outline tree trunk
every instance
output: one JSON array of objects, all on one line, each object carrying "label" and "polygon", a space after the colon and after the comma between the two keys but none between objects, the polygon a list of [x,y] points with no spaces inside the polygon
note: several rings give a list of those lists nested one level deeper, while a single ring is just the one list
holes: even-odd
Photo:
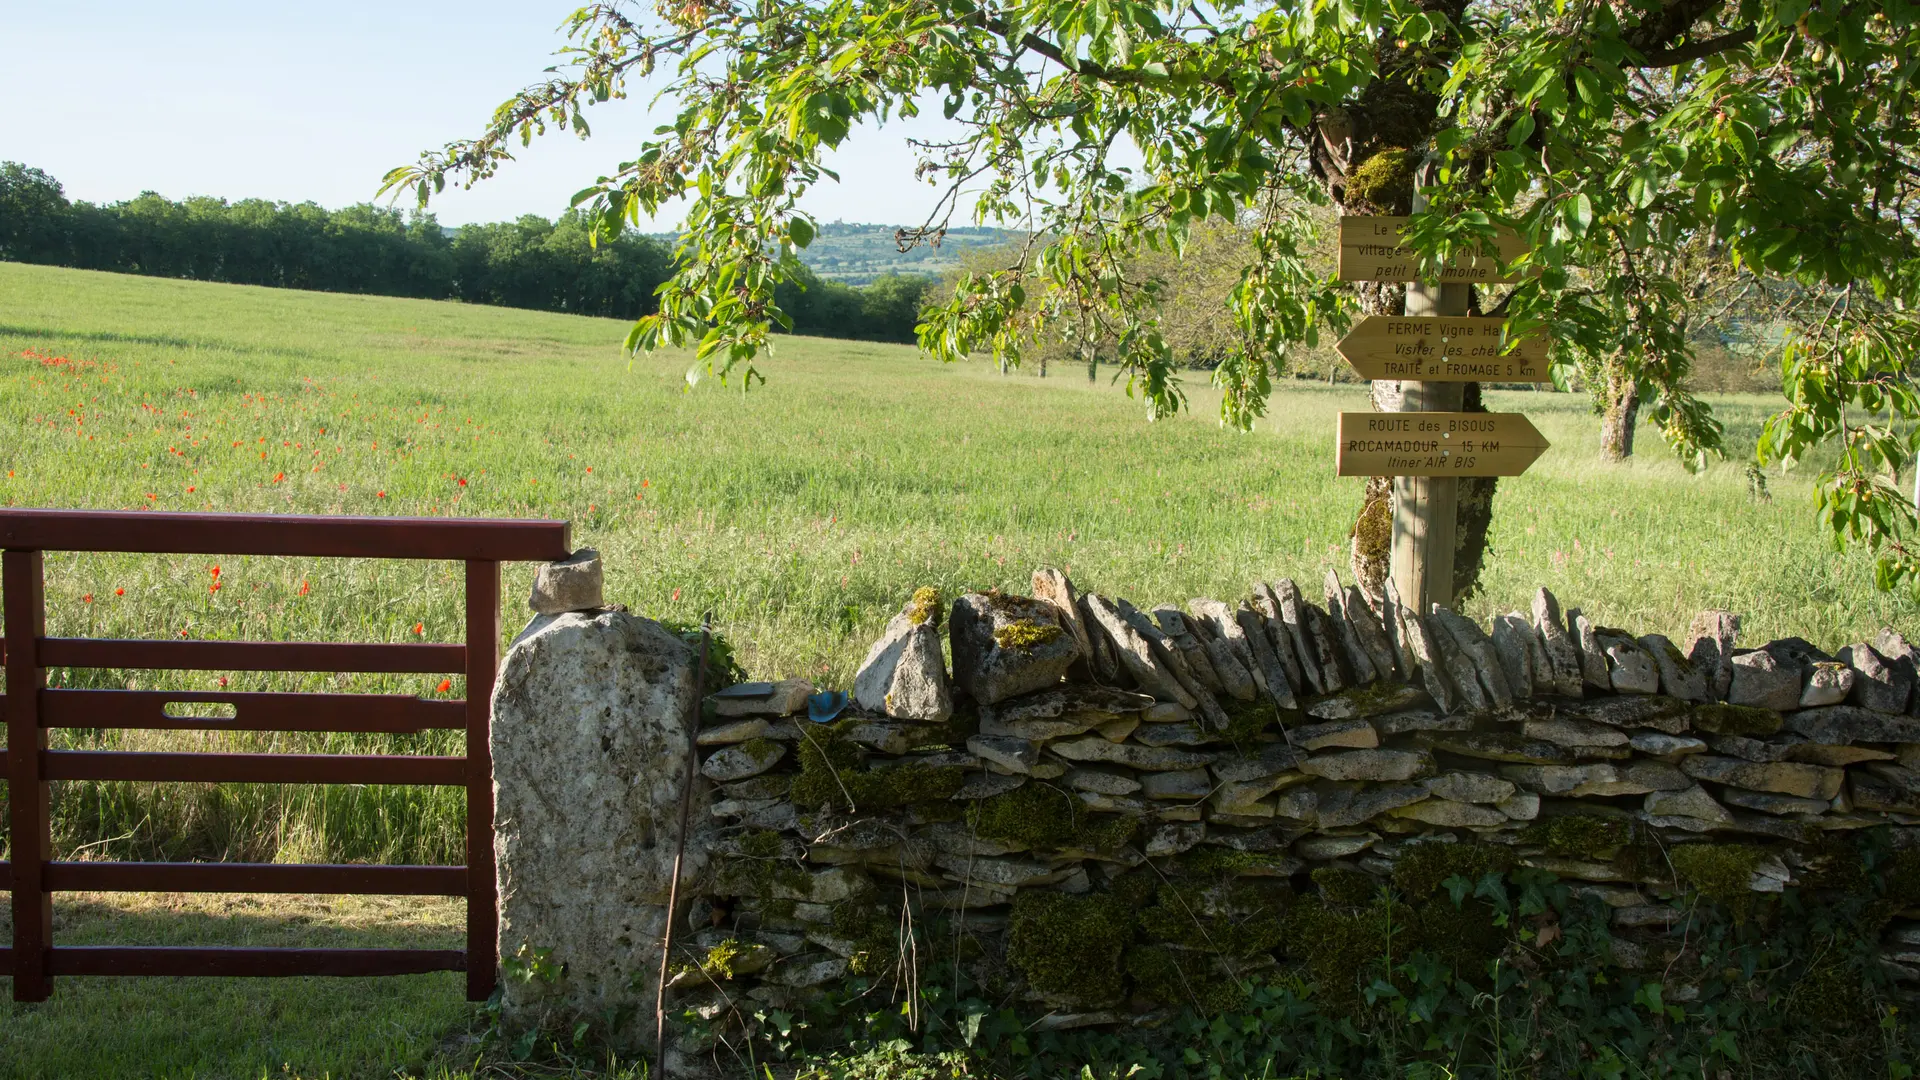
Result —
[{"label": "tree trunk", "polygon": [[[1487,538],[1492,516],[1493,501],[1498,481],[1498,477],[1460,477],[1457,482],[1456,538],[1453,591],[1455,603],[1475,592],[1488,547]],[[1485,412],[1481,383],[1467,383],[1464,387],[1462,410],[1468,412]]]},{"label": "tree trunk", "polygon": [[1617,371],[1611,370],[1607,373],[1600,438],[1602,459],[1612,462],[1623,462],[1632,456],[1639,401],[1637,385],[1634,380]]}]

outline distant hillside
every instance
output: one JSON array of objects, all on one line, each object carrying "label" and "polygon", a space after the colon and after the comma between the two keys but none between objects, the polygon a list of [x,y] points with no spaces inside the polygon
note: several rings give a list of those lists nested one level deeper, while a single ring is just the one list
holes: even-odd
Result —
[{"label": "distant hillside", "polygon": [[[803,255],[803,262],[821,278],[849,285],[864,285],[889,272],[924,274],[935,277],[956,266],[964,252],[1006,246],[1025,234],[1012,230],[978,227],[950,228],[937,247],[923,243],[906,253],[900,252],[894,238],[896,225],[837,222],[822,223],[816,236]],[[657,236],[670,243],[676,238],[670,233]]]}]

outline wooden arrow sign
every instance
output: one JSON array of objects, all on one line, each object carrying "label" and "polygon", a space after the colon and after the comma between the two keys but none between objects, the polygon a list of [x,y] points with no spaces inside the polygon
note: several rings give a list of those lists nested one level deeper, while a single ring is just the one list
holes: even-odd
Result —
[{"label": "wooden arrow sign", "polygon": [[[1340,221],[1339,279],[1344,281],[1411,282],[1418,280],[1418,256],[1412,249],[1401,244],[1400,235],[1409,218],[1402,216],[1342,216]],[[1499,274],[1495,260],[1477,255],[1459,258],[1441,272],[1442,283],[1509,283],[1519,280],[1514,274]],[[1531,249],[1513,230],[1502,228],[1496,238],[1495,243],[1503,259],[1510,261]]]},{"label": "wooden arrow sign", "polygon": [[1511,351],[1503,353],[1505,320],[1500,318],[1435,316],[1369,316],[1362,319],[1335,347],[1363,379],[1441,381],[1550,382],[1546,372],[1547,340],[1536,335],[1520,340]]},{"label": "wooden arrow sign", "polygon": [[1550,445],[1522,414],[1451,412],[1342,412],[1338,416],[1336,473],[1341,476],[1517,476],[1524,472]]}]

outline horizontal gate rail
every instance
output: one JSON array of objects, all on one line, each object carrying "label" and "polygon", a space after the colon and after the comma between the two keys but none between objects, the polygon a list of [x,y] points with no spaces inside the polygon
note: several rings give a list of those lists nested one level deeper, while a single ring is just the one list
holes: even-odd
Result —
[{"label": "horizontal gate rail", "polygon": [[[430,729],[462,729],[467,722],[464,700],[426,700],[407,694],[331,694],[263,692],[82,690],[40,690],[42,725],[47,728],[409,733]],[[175,703],[233,705],[233,717],[170,715],[165,707]]]},{"label": "horizontal gate rail", "polygon": [[36,647],[41,667],[354,673],[459,673],[465,668],[465,646],[457,644],[412,644],[303,643],[42,638]]},{"label": "horizontal gate rail", "polygon": [[48,950],[48,975],[234,976],[264,977],[396,975],[468,970],[467,954],[459,950],[394,949],[326,949],[218,947],[57,946]]},{"label": "horizontal gate rail", "polygon": [[[570,526],[558,521],[314,517],[40,510],[0,509],[0,645],[9,693],[0,697],[6,732],[0,770],[7,782],[11,861],[0,861],[0,886],[11,892],[12,946],[0,948],[0,975],[11,976],[15,1001],[44,1001],[56,975],[356,976],[465,971],[468,999],[485,1000],[493,989],[498,961],[489,718],[500,640],[500,562],[564,559],[570,552]],[[44,551],[454,560],[465,563],[464,634],[461,643],[274,642],[50,638],[45,635],[44,560]],[[59,861],[50,853],[49,782],[75,780],[207,783],[383,784],[463,787],[466,794],[465,862],[460,866],[325,865]],[[53,944],[52,896],[56,893],[131,891],[457,896],[466,898],[465,948],[457,950],[66,946]],[[429,730],[464,730],[464,756],[157,752],[49,749],[46,733],[55,729],[129,729],[412,734]],[[49,668],[465,675],[465,699],[428,699],[412,695],[47,688]],[[209,703],[231,708],[232,716],[187,715],[207,710]]]},{"label": "horizontal gate rail", "polygon": [[254,864],[235,863],[53,862],[46,867],[46,888],[58,892],[163,892],[463,896],[468,892],[465,866],[325,865]]},{"label": "horizontal gate rail", "polygon": [[214,554],[401,559],[451,559],[497,561],[551,561],[566,557],[567,523],[529,520],[296,516],[0,509],[0,547],[16,550],[169,554]]},{"label": "horizontal gate rail", "polygon": [[467,782],[465,757],[298,754],[77,751],[42,751],[42,777],[50,780],[137,781],[227,783],[369,784],[388,785],[462,786]]}]

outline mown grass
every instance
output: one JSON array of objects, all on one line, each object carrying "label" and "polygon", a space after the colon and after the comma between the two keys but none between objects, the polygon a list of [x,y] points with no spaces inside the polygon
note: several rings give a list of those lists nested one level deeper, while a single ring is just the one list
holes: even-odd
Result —
[{"label": "mown grass", "polygon": [[[872,635],[918,585],[1025,590],[1030,570],[1065,566],[1082,586],[1153,602],[1240,595],[1251,581],[1291,574],[1312,590],[1327,568],[1342,569],[1360,482],[1332,476],[1333,417],[1365,406],[1363,392],[1313,383],[1285,383],[1251,436],[1221,431],[1216,398],[1196,376],[1191,415],[1147,425],[1120,389],[1073,376],[1000,376],[989,364],[937,366],[906,347],[784,339],[767,369],[770,383],[746,395],[708,381],[687,392],[684,357],[621,358],[624,324],[609,319],[150,279],[0,263],[0,505],[259,512],[564,517],[608,565],[608,598],[663,620],[692,621],[708,608],[754,675],[847,684]],[[1595,424],[1583,397],[1497,392],[1492,407],[1526,412],[1557,446],[1523,478],[1502,483],[1477,615],[1523,606],[1542,583],[1601,622],[1678,635],[1697,609],[1723,606],[1743,613],[1749,640],[1796,634],[1832,648],[1888,624],[1907,625],[1914,605],[1875,590],[1859,556],[1834,556],[1815,527],[1803,476],[1776,477],[1772,502],[1748,494],[1740,460],[1773,403],[1762,397],[1716,397],[1736,461],[1690,477],[1642,433],[1643,457],[1623,468],[1595,458]],[[452,981],[277,984],[66,980],[56,1002],[10,1013],[0,1067],[38,1076],[111,1074],[136,1061],[156,1075],[256,1076],[279,1056],[302,1074],[358,1074],[395,1065],[466,1015]],[[52,555],[48,559],[49,633],[122,637],[455,641],[460,634],[458,568],[440,563]],[[57,855],[434,862],[458,860],[462,804],[458,792],[188,785],[60,785]],[[458,696],[434,678],[53,671],[55,684],[231,690],[322,686]],[[59,732],[61,742],[97,746],[451,750],[448,735],[377,737]],[[189,930],[142,913],[102,920],[114,936],[249,931],[230,908],[189,918]],[[266,1010],[282,1042],[264,1057],[226,1014]],[[82,940],[88,908],[63,899],[62,940]],[[509,596],[524,592],[530,568],[507,571]]]}]

